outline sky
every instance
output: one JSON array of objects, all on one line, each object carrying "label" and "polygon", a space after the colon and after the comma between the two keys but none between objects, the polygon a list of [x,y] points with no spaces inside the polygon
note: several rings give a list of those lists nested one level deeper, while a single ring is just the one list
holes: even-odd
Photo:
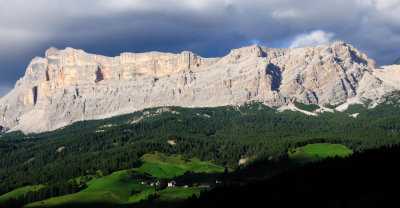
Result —
[{"label": "sky", "polygon": [[16,81],[23,76],[30,60],[36,56],[43,57],[46,49],[52,46],[62,49],[68,46],[92,53],[110,56],[116,56],[123,52],[139,52],[156,51],[177,53],[187,50],[205,57],[218,57],[226,55],[232,49],[255,44],[268,47],[291,48],[329,44],[339,40],[351,44],[376,61],[378,66],[392,64],[400,55],[400,0],[235,0],[66,0],[0,0],[0,97],[12,89]]}]

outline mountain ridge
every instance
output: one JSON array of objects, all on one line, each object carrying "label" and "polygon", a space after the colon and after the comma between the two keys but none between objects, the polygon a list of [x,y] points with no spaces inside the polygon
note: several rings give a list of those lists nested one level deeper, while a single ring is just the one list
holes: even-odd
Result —
[{"label": "mountain ridge", "polygon": [[373,104],[379,103],[382,96],[391,91],[400,88],[396,82],[399,78],[396,65],[376,69],[375,62],[349,44],[342,42],[336,42],[330,45],[293,49],[280,49],[263,47],[255,45],[232,50],[228,55],[218,58],[203,58],[191,52],[185,51],[178,54],[156,52],[138,53],[125,52],[115,57],[109,57],[87,53],[82,50],[70,48],[59,50],[53,47],[46,50],[44,58],[38,57],[34,58],[29,65],[24,76],[17,81],[13,90],[0,100],[0,125],[7,131],[21,130],[27,133],[53,130],[80,120],[99,119],[132,112],[149,107],[170,106],[195,107],[211,107],[227,105],[240,105],[253,101],[262,102],[266,105],[284,108],[290,106],[295,100],[302,103],[319,105],[345,103],[337,109],[345,109],[347,104],[360,102],[364,99],[371,99]]}]

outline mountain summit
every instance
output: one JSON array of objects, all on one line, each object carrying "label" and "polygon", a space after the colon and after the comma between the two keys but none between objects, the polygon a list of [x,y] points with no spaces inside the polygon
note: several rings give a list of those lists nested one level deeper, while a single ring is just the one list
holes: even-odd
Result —
[{"label": "mountain summit", "polygon": [[330,45],[293,49],[279,49],[262,47],[255,45],[232,50],[228,55],[220,58],[204,58],[187,51],[177,54],[155,52],[141,53],[123,53],[116,57],[108,57],[86,53],[82,50],[67,48],[60,50],[52,47],[46,51],[44,58],[36,57],[30,63],[24,76],[16,84],[13,90],[0,100],[0,125],[7,131],[21,130],[25,132],[39,132],[53,130],[79,120],[98,119],[128,113],[149,107],[162,106],[200,107],[207,106],[238,105],[252,101],[262,102],[269,106],[283,107],[291,105],[294,101],[319,105],[344,103],[357,102],[365,98],[372,99],[374,103],[378,103],[383,95],[398,88],[399,66],[393,66],[376,69],[374,61],[350,45],[343,42],[337,42]]}]

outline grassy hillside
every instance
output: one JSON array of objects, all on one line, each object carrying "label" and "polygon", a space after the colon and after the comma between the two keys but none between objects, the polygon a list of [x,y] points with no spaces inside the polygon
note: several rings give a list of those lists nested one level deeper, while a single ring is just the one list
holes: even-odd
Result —
[{"label": "grassy hillside", "polygon": [[[86,205],[94,204],[98,203],[107,205],[112,204],[122,204],[130,202],[140,201],[140,199],[145,199],[150,194],[154,193],[155,191],[154,187],[139,185],[140,180],[135,180],[131,179],[126,175],[125,171],[118,171],[102,178],[92,180],[88,182],[88,188],[77,193],[52,198],[27,205],[26,207],[50,207],[61,206]],[[133,197],[131,197],[131,191],[133,190],[141,192]]]},{"label": "grassy hillside", "polygon": [[322,143],[319,143],[315,144],[309,144],[305,146],[296,148],[288,152],[290,158],[294,160],[303,164],[305,163],[318,161],[324,159],[328,157],[345,157],[350,155],[354,152],[343,145],[339,144]]},{"label": "grassy hillside", "polygon": [[36,191],[44,187],[43,185],[36,185],[32,186],[25,186],[14,190],[5,194],[0,196],[0,205],[5,203],[5,202],[11,198],[17,198],[21,195],[23,195],[31,191]]},{"label": "grassy hillside", "polygon": [[159,197],[151,203],[155,206],[166,208],[168,207],[175,208],[180,206],[185,200],[194,195],[199,196],[202,191],[207,190],[211,190],[208,188],[168,188],[159,192]]},{"label": "grassy hillside", "polygon": [[[172,154],[168,156],[159,152],[155,152],[151,154],[146,154],[141,157],[143,164],[133,170],[144,172],[151,175],[154,179],[133,179],[129,177],[126,170],[115,172],[107,176],[89,181],[87,182],[88,188],[77,193],[52,198],[27,205],[26,207],[62,207],[75,206],[94,207],[123,206],[126,204],[137,203],[142,200],[146,200],[150,195],[155,194],[158,187],[149,186],[140,184],[141,181],[155,181],[159,178],[172,180],[177,176],[183,175],[187,171],[207,173],[221,173],[225,169],[210,162],[203,162],[195,158],[183,160],[181,155]],[[181,201],[194,194],[198,195],[203,188],[177,188],[163,190],[158,193],[159,197],[156,203],[164,201],[172,202],[173,201]]]},{"label": "grassy hillside", "polygon": [[207,188],[168,188],[159,192],[160,196],[161,197],[157,199],[163,201],[177,201],[186,199],[194,194],[199,196],[202,190],[207,190]]},{"label": "grassy hillside", "polygon": [[148,173],[154,177],[159,178],[172,178],[176,176],[183,175],[187,171],[201,172],[208,173],[223,172],[223,168],[214,164],[211,162],[203,162],[196,158],[188,159],[186,162],[182,157],[182,155],[172,154],[174,155],[166,156],[165,154],[158,152],[153,153],[155,154],[146,154],[141,157],[144,162],[144,164],[139,167],[134,169],[136,170]]}]

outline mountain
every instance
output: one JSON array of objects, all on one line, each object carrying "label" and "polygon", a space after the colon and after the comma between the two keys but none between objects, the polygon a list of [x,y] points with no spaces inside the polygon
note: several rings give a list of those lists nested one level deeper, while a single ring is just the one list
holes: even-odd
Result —
[{"label": "mountain", "polygon": [[262,47],[255,45],[233,50],[226,56],[219,58],[203,58],[191,52],[186,51],[179,54],[153,52],[143,53],[123,53],[115,57],[108,57],[86,53],[82,50],[68,48],[61,50],[52,47],[46,51],[44,58],[38,57],[34,58],[29,65],[24,76],[16,84],[13,90],[0,100],[0,125],[7,131],[40,132],[57,129],[73,122],[81,120],[99,119],[132,112],[149,107],[162,106],[209,107],[227,105],[240,105],[253,101],[262,102],[269,106],[293,109],[293,101],[322,106],[328,104],[341,105],[336,109],[344,109],[348,104],[361,102],[365,99],[371,99],[373,104],[379,103],[383,95],[400,87],[399,66],[395,65],[379,68],[375,68],[375,62],[352,46],[343,42],[337,42],[330,45],[295,49],[278,49]]}]

